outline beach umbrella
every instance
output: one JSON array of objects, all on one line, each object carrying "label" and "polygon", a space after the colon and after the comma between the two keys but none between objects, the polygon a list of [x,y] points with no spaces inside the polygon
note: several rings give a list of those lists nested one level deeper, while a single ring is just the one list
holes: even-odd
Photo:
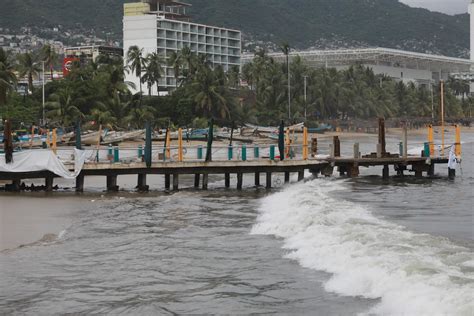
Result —
[{"label": "beach umbrella", "polygon": [[280,154],[280,160],[283,161],[285,156],[285,148],[284,139],[285,135],[284,126],[284,121],[282,120],[279,128],[278,141],[278,146]]}]

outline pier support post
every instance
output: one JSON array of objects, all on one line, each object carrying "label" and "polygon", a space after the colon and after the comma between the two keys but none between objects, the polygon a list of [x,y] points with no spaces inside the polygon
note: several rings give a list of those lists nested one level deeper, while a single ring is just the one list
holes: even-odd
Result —
[{"label": "pier support post", "polygon": [[255,174],[255,186],[258,187],[260,186],[260,174],[261,173],[257,172]]},{"label": "pier support post", "polygon": [[359,167],[357,163],[353,164],[348,167],[348,176],[352,178],[355,178],[359,176]]},{"label": "pier support post", "polygon": [[285,172],[284,175],[284,181],[285,183],[289,183],[290,181],[290,172]]},{"label": "pier support post", "polygon": [[389,177],[389,165],[384,165],[383,168],[383,175],[382,173],[383,179],[388,179]]},{"label": "pier support post", "polygon": [[272,185],[272,174],[271,172],[267,172],[266,175],[266,187],[267,189],[271,189]]},{"label": "pier support post", "polygon": [[119,188],[117,184],[117,175],[108,175],[107,178],[107,191],[112,192],[116,192],[120,189]]},{"label": "pier support post", "polygon": [[243,173],[237,173],[237,189],[240,190],[242,189],[243,185]]},{"label": "pier support post", "polygon": [[194,183],[194,188],[199,188],[200,182],[200,174],[195,174]]},{"label": "pier support post", "polygon": [[79,174],[76,178],[75,191],[78,192],[83,192],[84,190],[84,180],[85,178],[83,174]]},{"label": "pier support post", "polygon": [[360,157],[360,148],[359,143],[354,143],[353,150],[354,159],[359,159]]},{"label": "pier support post", "polygon": [[46,192],[51,192],[53,191],[53,187],[54,177],[53,175],[49,175],[45,177],[45,188]]},{"label": "pier support post", "polygon": [[433,163],[431,163],[430,167],[429,165],[428,176],[433,177],[435,174],[435,164]]},{"label": "pier support post", "polygon": [[170,189],[171,181],[171,175],[169,174],[165,174],[165,190],[169,190]]},{"label": "pier support post", "polygon": [[12,179],[11,191],[16,192],[20,192],[21,184],[21,179],[14,179],[13,181]]},{"label": "pier support post", "polygon": [[454,169],[448,168],[448,176],[450,180],[454,180],[456,176],[456,169]]},{"label": "pier support post", "polygon": [[341,155],[341,153],[340,140],[338,136],[334,136],[333,139],[333,143],[334,157],[340,157]]},{"label": "pier support post", "polygon": [[408,133],[406,123],[403,129],[403,158],[406,159],[408,158]]},{"label": "pier support post", "polygon": [[229,173],[225,173],[225,186],[226,188],[230,188],[230,175]]},{"label": "pier support post", "polygon": [[203,190],[207,190],[208,188],[208,174],[206,173],[203,174],[202,188]]},{"label": "pier support post", "polygon": [[303,181],[304,179],[304,170],[300,171],[298,173],[298,181]]},{"label": "pier support post", "polygon": [[385,157],[386,155],[386,146],[385,127],[385,119],[383,118],[379,118],[378,138],[381,148],[381,157]]},{"label": "pier support post", "polygon": [[175,174],[177,173],[173,174],[173,189],[174,191],[178,191],[179,189],[179,174]]},{"label": "pier support post", "polygon": [[146,184],[147,180],[147,175],[145,174],[138,174],[137,185],[137,187],[138,191],[143,192],[145,192],[149,190],[149,186]]},{"label": "pier support post", "polygon": [[412,168],[415,172],[415,177],[420,178],[422,178],[423,174],[423,166],[418,164],[414,164],[412,167]]}]

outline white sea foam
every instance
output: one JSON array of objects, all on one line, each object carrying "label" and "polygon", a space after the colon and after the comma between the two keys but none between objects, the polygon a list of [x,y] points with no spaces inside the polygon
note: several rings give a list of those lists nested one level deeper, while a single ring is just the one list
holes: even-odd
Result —
[{"label": "white sea foam", "polygon": [[[473,258],[473,253],[467,249],[456,245],[447,239],[430,235],[411,232],[403,227],[375,217],[367,207],[335,198],[330,193],[336,190],[345,190],[344,185],[339,182],[315,180],[309,182],[288,187],[283,191],[266,197],[262,202],[257,223],[252,230],[252,234],[269,234],[284,238],[284,248],[289,249],[287,257],[296,260],[304,267],[328,272],[333,274],[324,286],[326,290],[346,296],[359,296],[367,298],[380,298],[380,302],[367,313],[385,315],[474,315],[474,272],[465,272],[465,263]],[[343,191],[338,196],[344,198]]]}]

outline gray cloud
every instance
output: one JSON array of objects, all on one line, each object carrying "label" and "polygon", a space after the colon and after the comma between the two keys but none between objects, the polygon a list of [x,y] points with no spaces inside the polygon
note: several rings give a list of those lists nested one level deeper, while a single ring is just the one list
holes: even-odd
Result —
[{"label": "gray cloud", "polygon": [[419,7],[426,8],[432,11],[437,11],[449,14],[453,14],[466,13],[468,9],[468,6],[471,0],[401,0],[399,1],[414,7]]}]

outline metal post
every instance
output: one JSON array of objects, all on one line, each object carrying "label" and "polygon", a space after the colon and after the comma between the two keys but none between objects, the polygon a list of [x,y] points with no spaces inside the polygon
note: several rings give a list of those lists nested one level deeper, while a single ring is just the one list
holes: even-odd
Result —
[{"label": "metal post", "polygon": [[77,121],[76,124],[76,133],[75,137],[76,139],[76,148],[80,150],[81,148],[81,125],[80,121]]},{"label": "metal post", "polygon": [[305,104],[304,113],[305,123],[307,120],[307,80],[308,76],[306,74],[304,77],[304,100]]},{"label": "metal post", "polygon": [[42,61],[42,121],[43,127],[46,123],[45,116],[45,61]]},{"label": "metal post", "polygon": [[407,159],[408,157],[408,133],[406,123],[403,129],[403,158]]},{"label": "metal post", "polygon": [[442,145],[441,152],[442,150],[442,155],[444,158],[445,150],[444,148],[445,144],[445,133],[444,118],[445,114],[444,113],[444,83],[441,79],[440,85],[441,83],[441,127]]}]

